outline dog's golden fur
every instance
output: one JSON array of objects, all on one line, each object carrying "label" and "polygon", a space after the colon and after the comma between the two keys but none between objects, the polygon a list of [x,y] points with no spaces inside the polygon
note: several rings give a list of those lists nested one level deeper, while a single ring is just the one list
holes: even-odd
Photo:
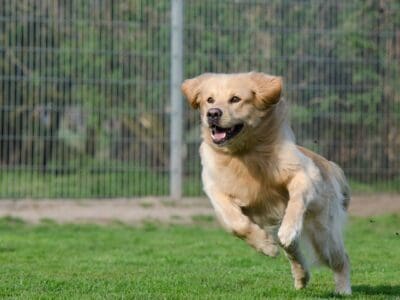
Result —
[{"label": "dog's golden fur", "polygon": [[[203,140],[200,151],[203,169],[202,178],[205,191],[212,203],[219,219],[226,229],[246,241],[257,250],[269,256],[276,256],[280,245],[284,249],[291,264],[295,287],[304,288],[309,280],[309,272],[304,258],[300,250],[299,241],[304,240],[309,242],[319,260],[331,268],[335,274],[336,292],[349,295],[351,291],[349,274],[350,268],[348,257],[345,251],[341,231],[350,197],[347,183],[343,173],[338,166],[307,149],[296,145],[287,117],[285,100],[281,99],[282,83],[281,78],[261,73],[252,73],[234,74],[204,74],[185,81],[182,85],[182,90],[192,107],[200,110]],[[229,139],[220,139],[228,134],[222,134],[217,138],[210,124],[209,113],[210,109],[218,109],[221,113],[217,123],[220,132],[233,128],[240,127],[241,131]]]}]

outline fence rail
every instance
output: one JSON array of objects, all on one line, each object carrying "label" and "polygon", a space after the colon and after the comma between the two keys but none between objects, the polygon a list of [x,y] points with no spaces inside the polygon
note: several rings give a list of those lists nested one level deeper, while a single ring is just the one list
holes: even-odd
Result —
[{"label": "fence rail", "polygon": [[291,1],[287,0],[224,0],[220,1],[172,0],[36,0],[0,1],[0,198],[124,197],[137,196],[192,196],[201,194],[199,154],[199,117],[182,99],[179,89],[181,80],[205,72],[236,72],[256,70],[283,76],[285,83],[284,96],[291,105],[292,125],[299,143],[340,164],[349,178],[355,191],[400,191],[400,2],[395,0],[326,0]]}]

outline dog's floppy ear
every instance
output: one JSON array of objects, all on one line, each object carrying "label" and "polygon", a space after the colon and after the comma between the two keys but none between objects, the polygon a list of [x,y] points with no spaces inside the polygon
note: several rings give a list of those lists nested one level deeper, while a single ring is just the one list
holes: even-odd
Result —
[{"label": "dog's floppy ear", "polygon": [[205,79],[209,78],[211,74],[210,73],[206,73],[201,75],[184,81],[181,86],[181,89],[183,93],[192,107],[192,108],[197,109],[199,106],[198,96],[199,96],[201,85],[204,81]]},{"label": "dog's floppy ear", "polygon": [[262,73],[256,72],[252,72],[250,75],[253,87],[253,91],[255,96],[256,105],[261,109],[266,109],[271,105],[276,104],[280,100],[282,89],[282,81],[281,77],[273,76]]}]

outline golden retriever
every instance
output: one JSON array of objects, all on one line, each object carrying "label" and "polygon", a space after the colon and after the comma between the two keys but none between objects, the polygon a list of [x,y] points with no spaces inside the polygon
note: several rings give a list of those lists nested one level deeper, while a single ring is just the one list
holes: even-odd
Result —
[{"label": "golden retriever", "polygon": [[306,149],[296,145],[293,133],[288,122],[286,103],[281,97],[282,79],[278,77],[256,72],[234,74],[217,74],[207,73],[183,82],[182,91],[193,108],[201,110],[202,143],[200,148],[203,188],[211,201],[219,220],[226,229],[244,240],[258,251],[270,256],[276,256],[281,245],[289,259],[296,289],[304,288],[308,282],[310,277],[306,261],[300,249],[300,241],[305,241],[318,260],[333,270],[337,294],[351,294],[349,259],[345,250],[342,235],[342,230],[350,197],[349,189],[342,171],[337,165]]}]

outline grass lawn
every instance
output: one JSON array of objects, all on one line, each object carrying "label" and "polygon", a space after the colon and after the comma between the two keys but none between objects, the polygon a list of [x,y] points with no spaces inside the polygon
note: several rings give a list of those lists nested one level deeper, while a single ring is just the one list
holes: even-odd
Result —
[{"label": "grass lawn", "polygon": [[[313,269],[310,287],[301,291],[294,291],[288,263],[282,254],[276,259],[265,257],[255,252],[243,242],[225,233],[208,218],[198,217],[195,225],[188,226],[145,224],[139,227],[116,224],[108,226],[88,225],[59,225],[46,221],[36,226],[25,224],[18,220],[8,218],[0,220],[0,298],[25,299],[207,299],[313,298],[333,298],[333,282],[331,272],[325,268]],[[365,219],[351,219],[346,233],[348,249],[352,262],[353,299],[400,299],[400,215]]]},{"label": "grass lawn", "polygon": [[[138,169],[125,170],[122,172],[115,172],[93,173],[85,171],[63,175],[44,174],[39,172],[15,171],[2,171],[0,168],[0,198],[35,198],[39,199],[44,198],[94,198],[156,196],[164,196],[169,194],[169,175],[164,172],[158,172]],[[197,176],[187,176],[184,180],[183,187],[185,196],[197,196],[202,195],[202,189],[200,179],[200,171]]]}]

